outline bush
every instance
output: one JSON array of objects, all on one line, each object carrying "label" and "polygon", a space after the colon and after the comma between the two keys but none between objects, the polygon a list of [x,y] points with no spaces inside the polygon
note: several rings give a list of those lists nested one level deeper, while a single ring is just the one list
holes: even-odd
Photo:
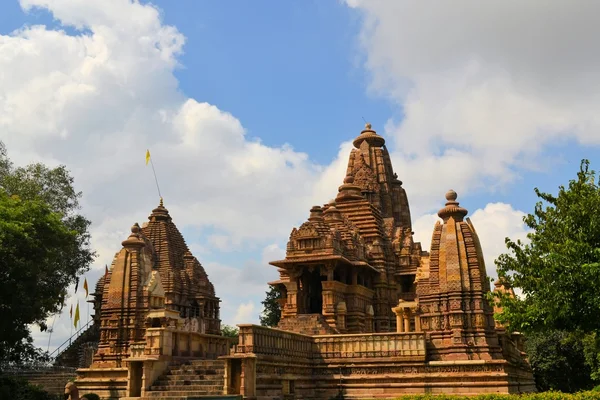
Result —
[{"label": "bush", "polygon": [[561,331],[548,331],[541,333],[532,333],[527,336],[526,349],[533,372],[537,388],[541,392],[551,390],[569,393],[591,389],[594,385],[591,368],[586,360],[586,344],[582,335]]},{"label": "bush", "polygon": [[53,395],[45,391],[39,387],[31,384],[24,379],[20,378],[5,376],[0,375],[0,399],[21,400],[60,400],[60,396]]},{"label": "bush", "polygon": [[94,393],[89,393],[82,396],[81,395],[82,400],[84,398],[88,400],[100,400],[100,396]]},{"label": "bush", "polygon": [[473,400],[600,400],[600,392],[596,391],[587,391],[570,394],[559,392],[550,391],[548,392],[533,393],[520,395],[495,394],[491,394],[472,396],[438,395],[409,395],[398,398],[397,400],[466,400],[464,399]]}]

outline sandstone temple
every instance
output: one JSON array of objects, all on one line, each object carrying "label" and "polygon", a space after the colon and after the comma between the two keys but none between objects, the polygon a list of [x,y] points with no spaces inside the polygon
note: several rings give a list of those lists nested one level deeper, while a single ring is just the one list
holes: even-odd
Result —
[{"label": "sandstone temple", "polygon": [[[521,335],[509,333],[493,321],[494,307],[487,298],[490,288],[478,235],[454,191],[448,191],[438,213],[440,220],[432,229],[431,249],[425,250],[414,241],[407,193],[393,168],[384,140],[368,123],[353,143],[346,174],[334,200],[311,208],[307,221],[290,233],[285,259],[270,262],[279,271],[279,280],[270,283],[280,291],[281,318],[277,329],[242,323],[236,345],[220,334],[219,300],[202,266],[190,252],[162,201],[142,227],[135,224],[116,255],[108,274],[98,282],[95,295],[95,321],[85,340],[96,343],[88,349],[89,363],[78,371],[77,383],[82,393],[94,392],[105,398],[183,399],[209,395],[213,398],[273,399],[394,398],[409,393],[522,393],[536,390],[531,370],[525,355]],[[495,290],[510,292],[500,281]]]}]

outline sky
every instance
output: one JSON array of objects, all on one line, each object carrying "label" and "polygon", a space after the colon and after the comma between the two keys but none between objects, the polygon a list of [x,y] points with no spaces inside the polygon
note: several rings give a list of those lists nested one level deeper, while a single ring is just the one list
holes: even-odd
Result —
[{"label": "sky", "polygon": [[[394,167],[408,194],[416,238],[427,248],[447,189],[456,189],[462,206],[468,209],[481,240],[489,276],[495,276],[494,259],[505,250],[503,238],[526,239],[522,216],[532,211],[536,200],[533,187],[552,193],[576,175],[581,159],[587,158],[597,170],[600,163],[600,53],[599,2],[539,0],[441,1],[349,0],[162,1],[96,0],[5,0],[0,3],[0,137],[17,166],[33,162],[68,166],[82,195],[82,213],[92,221],[92,244],[99,256],[85,277],[92,289],[135,222],[143,223],[159,200],[151,169],[144,164],[145,150],[150,149],[165,204],[195,256],[201,261],[220,299],[223,324],[257,323],[268,282],[277,278],[277,271],[267,262],[283,258],[289,233],[307,218],[312,205],[329,202],[342,182],[352,141],[368,121],[386,141]],[[53,335],[31,328],[36,344],[53,350],[73,333],[68,313],[70,305],[80,303],[83,324],[89,319],[81,283],[77,294],[72,287],[62,315],[49,317]]]}]

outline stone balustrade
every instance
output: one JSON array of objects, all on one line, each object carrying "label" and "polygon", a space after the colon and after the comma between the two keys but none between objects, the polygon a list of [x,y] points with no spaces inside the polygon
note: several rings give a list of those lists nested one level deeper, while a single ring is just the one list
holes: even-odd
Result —
[{"label": "stone balustrade", "polygon": [[220,356],[228,354],[231,339],[223,336],[206,334],[191,331],[175,330],[168,328],[147,328],[146,333],[146,343],[143,351],[145,356],[152,356],[156,357],[161,356],[190,357],[208,359],[214,359]]},{"label": "stone balustrade", "polygon": [[238,325],[239,331],[239,340],[238,344],[235,348],[235,353],[250,353],[290,358],[297,358],[310,359],[312,350],[312,338],[311,336],[275,329],[249,324]]},{"label": "stone balustrade", "polygon": [[313,356],[321,359],[346,358],[396,357],[425,358],[426,350],[424,333],[372,333],[370,334],[323,335],[314,337],[314,349]]},{"label": "stone balustrade", "polygon": [[400,357],[424,360],[426,355],[425,334],[417,332],[405,333],[380,333],[328,335],[311,336],[254,325],[238,325],[240,331],[239,336],[239,343],[235,350],[236,353],[252,353],[258,355],[267,355],[285,358],[300,358],[308,360],[326,360],[340,358]]}]

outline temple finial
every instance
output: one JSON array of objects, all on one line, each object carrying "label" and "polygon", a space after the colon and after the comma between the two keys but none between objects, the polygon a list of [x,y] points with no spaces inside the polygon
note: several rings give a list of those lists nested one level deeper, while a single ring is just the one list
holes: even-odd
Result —
[{"label": "temple finial", "polygon": [[461,207],[457,201],[457,193],[451,189],[446,193],[445,197],[447,201],[444,208],[438,211],[438,216],[446,222],[451,216],[457,221],[462,221],[464,217],[469,213],[465,208]]},{"label": "temple finial", "polygon": [[368,121],[365,125],[365,129],[367,130],[371,130],[372,128],[372,127],[371,123],[368,123]]}]

